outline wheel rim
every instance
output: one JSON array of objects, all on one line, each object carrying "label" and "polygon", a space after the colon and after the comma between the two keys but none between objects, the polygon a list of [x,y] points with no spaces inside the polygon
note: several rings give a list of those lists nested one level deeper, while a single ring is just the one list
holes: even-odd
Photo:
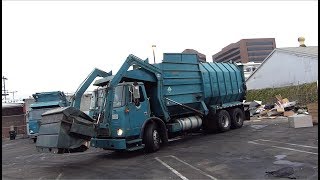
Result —
[{"label": "wheel rim", "polygon": [[222,120],[221,121],[222,127],[227,128],[229,125],[229,120],[227,116],[222,116]]},{"label": "wheel rim", "polygon": [[241,118],[240,114],[237,114],[236,117],[236,122],[239,124],[241,124],[242,120],[242,116]]},{"label": "wheel rim", "polygon": [[160,142],[160,137],[158,132],[156,131],[158,130],[154,130],[153,133],[153,141],[156,146],[158,146]]}]

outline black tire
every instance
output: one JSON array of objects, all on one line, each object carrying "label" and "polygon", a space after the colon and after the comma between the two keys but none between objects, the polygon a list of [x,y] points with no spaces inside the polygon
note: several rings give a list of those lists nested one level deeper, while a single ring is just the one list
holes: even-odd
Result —
[{"label": "black tire", "polygon": [[155,123],[148,124],[144,132],[144,136],[143,140],[145,145],[145,151],[149,153],[158,151],[160,149],[161,139],[159,131]]},{"label": "black tire", "polygon": [[217,121],[214,117],[215,116],[211,113],[210,113],[205,117],[203,119],[203,127],[204,133],[209,133],[207,134],[216,133],[218,132],[218,128]]},{"label": "black tire", "polygon": [[36,143],[37,139],[38,138],[33,138],[33,142]]},{"label": "black tire", "polygon": [[244,122],[245,115],[243,110],[239,108],[235,108],[230,110],[231,123],[231,127],[232,129],[241,128],[243,126],[243,122]]},{"label": "black tire", "polygon": [[224,110],[219,110],[221,111],[218,111],[216,115],[216,119],[218,127],[219,132],[225,132],[229,130],[230,130],[231,123],[231,119],[229,114],[228,111]]}]

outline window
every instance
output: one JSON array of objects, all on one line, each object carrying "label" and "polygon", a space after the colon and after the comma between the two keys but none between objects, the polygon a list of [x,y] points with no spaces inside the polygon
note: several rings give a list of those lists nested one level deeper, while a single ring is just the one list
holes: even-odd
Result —
[{"label": "window", "polygon": [[264,57],[251,57],[250,56],[249,61],[256,62],[260,62],[264,60],[266,58]]},{"label": "window", "polygon": [[273,50],[274,48],[269,46],[263,47],[264,46],[260,47],[248,47],[247,50],[250,51],[264,50]]},{"label": "window", "polygon": [[91,99],[90,108],[91,109],[97,109],[97,108],[102,106],[103,104],[103,100],[104,94],[106,94],[105,90],[106,92],[106,89],[104,88],[97,88],[97,89],[93,91]]},{"label": "window", "polygon": [[235,61],[240,59],[240,56],[237,56],[233,58],[232,57],[231,61]]},{"label": "window", "polygon": [[[104,101],[106,100],[107,96],[107,87],[102,87],[104,88],[99,88],[92,93],[92,97],[90,107],[91,110],[96,110],[104,106]],[[123,86],[117,86],[114,91],[114,96],[113,107],[115,108],[120,107],[125,105],[125,88],[124,90]]]},{"label": "window", "polygon": [[228,54],[237,49],[239,48],[233,48],[219,55],[215,58],[216,60]]},{"label": "window", "polygon": [[[141,85],[140,87],[139,85],[139,93],[140,95],[139,102],[144,102],[145,99],[144,96],[142,89]],[[133,87],[131,86],[129,86],[129,93],[131,93],[130,98],[131,96],[130,101],[130,102],[134,102],[133,93],[132,93],[133,91]]]},{"label": "window", "polygon": [[273,45],[273,42],[271,41],[262,41],[258,42],[247,42],[246,44],[247,46],[262,45]]},{"label": "window", "polygon": [[145,98],[144,100],[143,90],[142,92],[142,88],[143,87],[139,86],[140,100],[140,102],[144,102]]},{"label": "window", "polygon": [[240,51],[238,51],[236,52],[231,54],[223,58],[224,59],[228,59],[236,55],[240,54]]},{"label": "window", "polygon": [[264,56],[268,55],[273,51],[257,51],[255,52],[248,52],[248,55],[251,56]]},{"label": "window", "polygon": [[237,56],[231,59],[226,59],[222,62],[229,62],[230,61],[235,62],[239,60],[240,60],[240,56]]},{"label": "window", "polygon": [[125,88],[122,86],[117,86],[115,89],[115,94],[114,98],[113,105],[114,108],[123,106],[124,104],[125,106]]}]

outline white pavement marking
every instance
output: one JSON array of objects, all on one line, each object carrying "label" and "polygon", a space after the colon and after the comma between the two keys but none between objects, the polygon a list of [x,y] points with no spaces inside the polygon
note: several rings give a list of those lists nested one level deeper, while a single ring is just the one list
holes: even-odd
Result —
[{"label": "white pavement marking", "polygon": [[13,143],[4,144],[3,143],[2,148],[6,148],[4,147],[15,145],[19,143],[17,142]]},{"label": "white pavement marking", "polygon": [[57,176],[56,180],[59,180],[62,175],[62,173],[61,173]]},{"label": "white pavement marking", "polygon": [[168,142],[170,142],[178,140],[183,139],[182,137],[177,137],[175,138],[169,139]]},{"label": "white pavement marking", "polygon": [[265,141],[274,142],[282,144],[292,145],[295,146],[299,146],[303,147],[310,148],[318,149],[318,147],[304,145],[289,143],[287,143],[275,141],[263,139],[258,139],[253,141]]},{"label": "white pavement marking", "polygon": [[16,157],[16,159],[24,158],[28,158],[36,155],[37,154],[30,154],[32,155],[19,156]]},{"label": "white pavement marking", "polygon": [[271,145],[272,146],[264,144],[255,142],[253,141],[248,141],[248,143],[260,145],[268,146],[276,148],[289,150],[294,151],[301,152],[305,153],[318,155],[318,153],[317,153],[306,151],[296,149],[283,147],[279,146],[275,146]]},{"label": "white pavement marking", "polygon": [[181,174],[173,168],[171,167],[167,164],[161,160],[157,157],[155,159],[160,162],[160,163],[166,167],[178,176],[182,179],[184,180],[188,180],[188,178],[187,178]]},{"label": "white pavement marking", "polygon": [[66,153],[62,154],[66,157],[71,156],[78,156],[86,154],[86,155],[91,154],[95,155],[96,154],[98,153],[94,151],[94,152],[89,151],[89,152],[74,153]]},{"label": "white pavement marking", "polygon": [[195,167],[180,159],[175,156],[171,155],[169,156],[172,157],[177,160],[184,164],[185,164],[194,169],[198,171],[202,174],[210,178],[211,179],[216,180],[218,179],[210,175],[199,169]]}]

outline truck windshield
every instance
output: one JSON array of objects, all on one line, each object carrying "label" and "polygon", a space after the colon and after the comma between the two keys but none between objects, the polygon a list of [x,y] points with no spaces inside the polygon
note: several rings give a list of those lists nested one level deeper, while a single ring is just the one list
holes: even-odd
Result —
[{"label": "truck windshield", "polygon": [[[92,95],[92,99],[90,109],[96,109],[99,107],[103,107],[104,99],[105,96],[107,96],[107,89],[105,88],[101,88],[96,90],[95,90]],[[122,87],[124,86],[117,86],[115,89],[115,95],[113,103],[113,107],[120,107],[125,105],[125,88]]]},{"label": "truck windshield", "polygon": [[115,95],[113,103],[113,107],[120,107],[124,105],[125,105],[125,88],[122,86],[117,86],[115,89]]},{"label": "truck windshield", "polygon": [[41,119],[41,115],[45,112],[49,110],[54,109],[58,107],[60,106],[58,106],[56,107],[49,108],[33,109],[31,110],[28,115],[29,120],[39,120]]}]

